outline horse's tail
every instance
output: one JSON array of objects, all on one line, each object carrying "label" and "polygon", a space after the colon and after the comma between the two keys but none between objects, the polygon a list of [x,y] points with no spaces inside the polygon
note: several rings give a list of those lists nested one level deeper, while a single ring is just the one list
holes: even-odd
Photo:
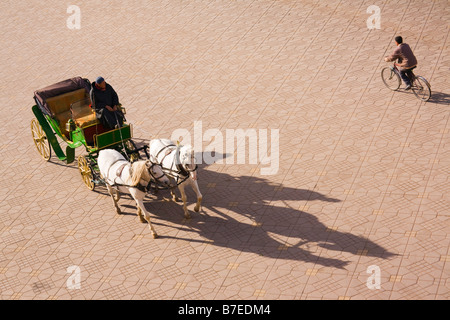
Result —
[{"label": "horse's tail", "polygon": [[132,164],[131,182],[130,186],[134,187],[138,185],[141,178],[145,171],[147,170],[146,161],[137,161]]}]

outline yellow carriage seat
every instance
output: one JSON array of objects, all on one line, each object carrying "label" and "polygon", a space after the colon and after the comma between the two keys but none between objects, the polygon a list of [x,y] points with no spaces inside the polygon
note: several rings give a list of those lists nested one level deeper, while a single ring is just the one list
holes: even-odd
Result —
[{"label": "yellow carriage seat", "polygon": [[84,99],[73,103],[71,107],[72,117],[78,127],[84,128],[98,123],[95,112],[91,106],[91,101],[89,97]]},{"label": "yellow carriage seat", "polygon": [[77,126],[83,128],[97,123],[97,119],[95,113],[90,106],[90,99],[88,94],[85,89],[79,89],[74,91],[69,92],[47,99],[46,102],[53,114],[53,118],[57,120],[62,134],[69,138],[69,134],[66,128],[66,124],[69,119],[73,119]]},{"label": "yellow carriage seat", "polygon": [[53,118],[57,120],[62,134],[65,134],[67,137],[66,125],[67,121],[72,118],[71,105],[76,102],[85,99],[87,94],[84,88],[69,92],[47,99],[46,102],[53,114]]}]

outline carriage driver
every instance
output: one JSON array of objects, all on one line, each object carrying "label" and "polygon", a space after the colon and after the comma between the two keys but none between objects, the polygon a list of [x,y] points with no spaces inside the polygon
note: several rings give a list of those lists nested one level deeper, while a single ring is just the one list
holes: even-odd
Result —
[{"label": "carriage driver", "polygon": [[105,81],[103,77],[98,77],[95,82],[92,83],[91,100],[92,98],[94,104],[97,117],[106,129],[113,129],[118,127],[122,127],[123,123],[125,119],[123,114],[119,107],[119,99],[117,94],[113,88]]}]

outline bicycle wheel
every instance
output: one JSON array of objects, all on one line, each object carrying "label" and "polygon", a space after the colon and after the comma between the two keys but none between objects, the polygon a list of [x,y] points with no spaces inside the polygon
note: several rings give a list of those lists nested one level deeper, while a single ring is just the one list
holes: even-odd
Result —
[{"label": "bicycle wheel", "polygon": [[394,91],[398,90],[401,84],[401,79],[397,72],[396,72],[390,67],[386,67],[382,69],[381,73],[381,77],[386,87],[393,91]]},{"label": "bicycle wheel", "polygon": [[423,101],[427,101],[430,99],[431,95],[431,91],[430,86],[427,80],[421,76],[416,76],[416,77],[413,84],[411,88],[415,96],[419,99]]}]

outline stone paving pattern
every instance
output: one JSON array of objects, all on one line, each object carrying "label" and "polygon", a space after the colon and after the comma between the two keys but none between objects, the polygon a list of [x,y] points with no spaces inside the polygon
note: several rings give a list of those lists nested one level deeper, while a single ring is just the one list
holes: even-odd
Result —
[{"label": "stone paving pattern", "polygon": [[[354,1],[344,0],[261,1],[257,0],[224,1],[115,1],[80,0],[75,3],[81,10],[81,30],[70,30],[66,25],[68,3],[59,1],[2,1],[0,5],[0,30],[2,66],[0,70],[1,139],[0,146],[1,205],[0,210],[0,299],[437,299],[450,299],[449,215],[450,211],[449,38],[450,2],[445,0]],[[115,88],[127,110],[137,144],[144,144],[151,138],[169,138],[175,129],[185,128],[193,132],[194,121],[202,121],[203,130],[218,128],[224,135],[227,129],[280,129],[279,169],[277,175],[261,175],[264,164],[201,164],[198,181],[204,197],[202,212],[193,212],[195,195],[189,188],[188,197],[192,220],[184,219],[181,204],[168,201],[168,192],[148,196],[145,203],[160,238],[153,240],[147,226],[137,222],[135,203],[127,195],[119,202],[125,214],[117,216],[104,186],[91,193],[83,184],[75,163],[68,165],[54,157],[46,163],[35,150],[30,131],[34,90],[77,75],[93,80],[100,74]],[[411,45],[420,63],[415,73],[425,76],[432,84],[433,98],[427,103],[417,100],[411,92],[390,92],[380,80],[380,70],[387,65],[382,59],[394,49],[393,37],[400,34]],[[367,29],[368,7],[374,4],[381,8],[381,29]],[[68,267],[75,265],[81,268],[81,289],[67,289]],[[368,266],[380,267],[380,290],[367,288]],[[86,152],[80,147],[76,155]]]}]

